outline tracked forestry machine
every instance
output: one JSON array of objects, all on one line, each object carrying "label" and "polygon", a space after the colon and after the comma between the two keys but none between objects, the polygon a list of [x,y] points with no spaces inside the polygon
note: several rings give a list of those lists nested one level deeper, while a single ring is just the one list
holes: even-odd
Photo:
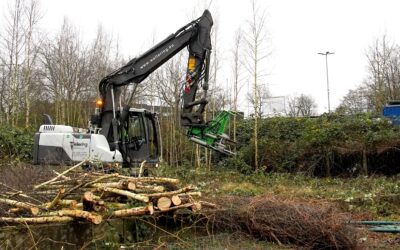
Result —
[{"label": "tracked forestry machine", "polygon": [[[73,127],[64,125],[54,125],[49,116],[45,116],[44,122],[35,135],[34,154],[34,164],[65,164],[77,162],[90,158],[94,158],[106,163],[120,163],[124,166],[133,166],[145,160],[149,164],[158,164],[161,147],[159,125],[157,114],[144,109],[133,108],[129,106],[132,100],[138,85],[155,70],[180,51],[187,47],[189,53],[186,76],[182,84],[181,125],[185,128],[188,139],[196,143],[225,154],[231,154],[226,145],[231,139],[223,132],[231,114],[227,111],[223,111],[213,121],[204,122],[204,113],[207,103],[207,99],[211,45],[210,33],[213,24],[213,20],[210,12],[206,9],[201,17],[189,23],[140,56],[131,60],[125,65],[103,78],[99,85],[100,98],[96,103],[96,109],[90,120],[88,129],[84,131],[77,131]],[[122,105],[120,96],[123,86],[131,85],[133,89],[128,103]],[[196,94],[200,85],[202,88],[202,96],[196,99]]]}]

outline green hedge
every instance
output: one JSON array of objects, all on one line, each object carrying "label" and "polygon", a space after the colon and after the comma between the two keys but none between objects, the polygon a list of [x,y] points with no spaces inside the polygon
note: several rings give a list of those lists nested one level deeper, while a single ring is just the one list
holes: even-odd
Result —
[{"label": "green hedge", "polygon": [[34,131],[30,129],[25,129],[17,128],[6,125],[0,125],[0,157],[11,157],[22,160],[32,160],[32,153],[34,141]]},{"label": "green hedge", "polygon": [[[322,168],[326,158],[329,157],[336,163],[342,163],[342,159],[350,156],[356,159],[350,165],[359,164],[360,159],[359,154],[365,151],[372,157],[376,152],[377,148],[387,145],[395,145],[400,139],[399,127],[394,126],[387,120],[381,117],[375,117],[370,114],[360,114],[352,116],[344,116],[333,114],[312,118],[298,118],[278,117],[263,119],[259,120],[258,138],[259,152],[259,157],[258,161],[260,168],[278,172],[288,172],[309,171],[310,166]],[[238,126],[237,139],[239,150],[237,157],[233,160],[226,160],[230,165],[235,166],[239,169],[245,169],[245,163],[250,169],[254,164],[254,139],[253,134],[254,120],[241,120]],[[344,166],[347,168],[354,166]]]}]

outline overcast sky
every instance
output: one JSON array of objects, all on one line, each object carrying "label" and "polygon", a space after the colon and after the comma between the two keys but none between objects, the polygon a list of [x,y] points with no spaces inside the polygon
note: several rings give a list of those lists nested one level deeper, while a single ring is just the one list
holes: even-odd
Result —
[{"label": "overcast sky", "polygon": [[[329,51],[336,53],[328,57],[331,95],[331,108],[334,109],[348,90],[361,84],[366,75],[366,59],[365,52],[375,39],[386,33],[393,43],[400,41],[400,1],[392,0],[265,0],[259,2],[259,6],[267,11],[266,27],[269,34],[268,45],[272,50],[272,54],[263,65],[263,69],[270,74],[262,82],[268,86],[273,96],[289,96],[303,93],[314,97],[319,107],[319,113],[327,112],[327,99],[325,58],[317,53]],[[112,0],[40,0],[44,15],[41,23],[42,29],[51,34],[59,30],[65,16],[77,27],[84,38],[88,41],[94,38],[98,24],[102,24],[106,30],[119,40],[121,50],[125,58],[133,57],[148,49],[155,34],[160,41],[191,20],[193,11],[204,5],[203,1],[175,0]],[[234,1],[230,0],[213,0],[210,9],[218,26],[219,47],[222,63],[218,84],[225,85],[229,84],[230,52],[235,30],[240,27],[246,29],[246,20],[250,18],[251,0]],[[4,14],[6,7],[12,0],[1,0],[0,6]],[[244,97],[247,90],[246,86],[242,91]]]}]

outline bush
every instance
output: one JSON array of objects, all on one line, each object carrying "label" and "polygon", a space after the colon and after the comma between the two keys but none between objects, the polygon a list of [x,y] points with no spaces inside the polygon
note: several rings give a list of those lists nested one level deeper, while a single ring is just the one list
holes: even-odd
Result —
[{"label": "bush", "polygon": [[29,129],[25,129],[17,128],[5,125],[0,125],[0,157],[14,157],[21,160],[28,160],[32,159],[32,153],[34,141],[34,132]]},{"label": "bush", "polygon": [[[335,173],[335,167],[340,168],[337,174],[362,165],[362,154],[365,150],[369,157],[375,157],[376,152],[385,147],[394,147],[400,139],[399,128],[392,125],[384,118],[375,117],[370,114],[359,114],[351,116],[346,116],[334,114],[330,114],[314,118],[302,118],[276,117],[259,120],[258,138],[259,152],[258,166],[265,166],[267,171],[282,172],[294,172],[323,173],[325,168],[331,168]],[[245,161],[239,164],[254,166],[254,155],[253,120],[242,120],[238,126],[237,138],[240,161],[236,158],[236,162]],[[347,166],[335,166],[344,162]],[[379,164],[371,160],[370,164]]]},{"label": "bush", "polygon": [[245,162],[242,157],[238,156],[236,156],[234,157],[226,158],[218,163],[218,167],[225,168],[234,169],[239,171],[240,173],[245,174],[250,174],[253,172],[252,167]]}]

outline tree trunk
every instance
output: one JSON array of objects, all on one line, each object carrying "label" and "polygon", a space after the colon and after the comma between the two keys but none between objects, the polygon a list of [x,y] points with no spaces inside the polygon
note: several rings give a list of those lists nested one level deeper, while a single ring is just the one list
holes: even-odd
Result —
[{"label": "tree trunk", "polygon": [[56,205],[57,205],[60,200],[65,192],[65,188],[61,188],[56,196],[46,207],[47,209],[51,209],[52,208]]},{"label": "tree trunk", "polygon": [[20,208],[22,208],[28,211],[33,215],[37,215],[39,212],[39,208],[36,206],[32,204],[24,202],[21,202],[9,199],[0,198],[0,203],[3,203],[8,205],[13,206]]},{"label": "tree trunk", "polygon": [[139,184],[136,184],[136,188],[135,192],[139,193],[156,192],[161,193],[159,192],[164,192],[165,190],[164,186],[147,186]]},{"label": "tree trunk", "polygon": [[332,156],[330,151],[328,152],[327,152],[325,157],[326,163],[326,177],[331,177],[331,156]]},{"label": "tree trunk", "polygon": [[136,190],[136,186],[135,183],[127,181],[128,180],[123,180],[118,182],[104,183],[95,183],[90,186],[95,187],[100,187],[98,188],[107,187],[121,189],[131,190],[132,191]]},{"label": "tree trunk", "polygon": [[177,184],[179,183],[179,179],[163,177],[142,177],[138,178],[136,177],[122,176],[118,176],[121,178],[125,178],[129,180],[130,181],[134,182],[149,183],[147,182],[154,183],[166,183]]},{"label": "tree trunk", "polygon": [[74,210],[61,210],[47,213],[46,215],[51,216],[49,217],[56,216],[64,216],[77,218],[81,218],[93,223],[94,224],[100,224],[102,221],[102,216],[86,211],[76,209]]},{"label": "tree trunk", "polygon": [[117,210],[112,213],[112,216],[117,217],[127,217],[132,216],[143,215],[148,213],[152,213],[153,209],[152,205],[150,204],[147,205],[149,206],[142,207],[138,207],[126,209]]},{"label": "tree trunk", "polygon": [[363,175],[367,176],[368,174],[368,166],[367,157],[367,153],[366,149],[363,149],[362,156],[362,161],[363,171],[362,169]]},{"label": "tree trunk", "polygon": [[142,195],[133,193],[128,191],[123,190],[114,188],[100,187],[102,188],[98,188],[107,192],[113,193],[124,196],[144,202],[148,202],[150,197]]},{"label": "tree trunk", "polygon": [[[76,200],[59,200],[57,203],[57,205],[62,206],[67,206],[71,208],[71,209],[75,209],[77,208],[77,204],[78,204]],[[51,203],[52,202],[48,202],[46,203],[45,203],[41,206],[45,207],[49,206]]]},{"label": "tree trunk", "polygon": [[65,216],[50,216],[46,217],[38,217],[20,218],[0,217],[0,222],[7,223],[23,224],[24,223],[33,224],[37,224],[56,223],[64,223],[73,221],[74,219],[73,217]]},{"label": "tree trunk", "polygon": [[171,196],[183,193],[190,191],[194,189],[192,186],[186,186],[186,187],[173,191],[158,193],[147,194],[148,197],[156,198],[157,197]]}]

